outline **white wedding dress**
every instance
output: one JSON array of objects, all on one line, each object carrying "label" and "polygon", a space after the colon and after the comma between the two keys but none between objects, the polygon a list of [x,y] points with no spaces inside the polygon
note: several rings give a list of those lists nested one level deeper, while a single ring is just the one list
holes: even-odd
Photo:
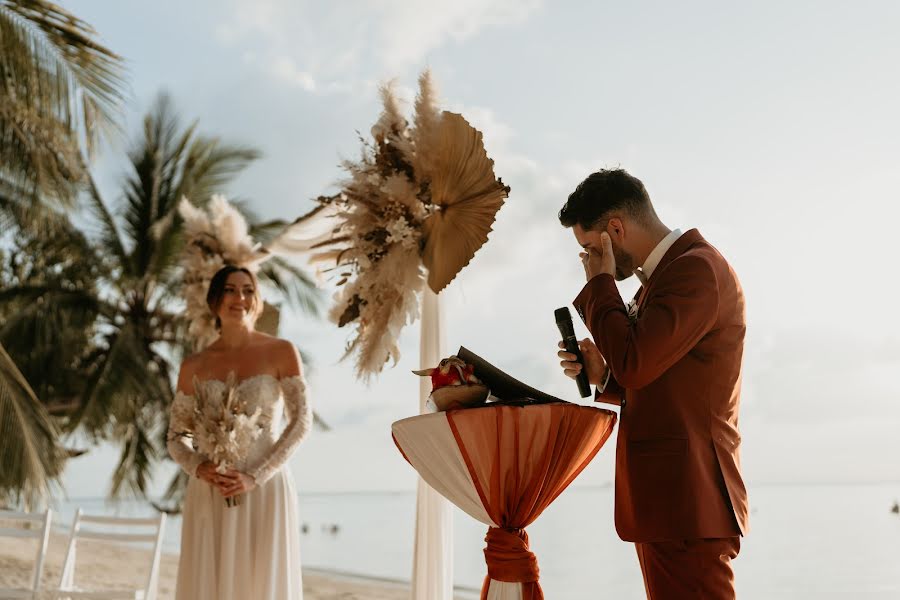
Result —
[{"label": "white wedding dress", "polygon": [[[242,496],[242,504],[226,508],[225,500],[214,487],[195,476],[196,468],[207,459],[195,449],[178,415],[194,403],[194,397],[179,393],[175,397],[169,429],[168,448],[171,455],[191,477],[184,498],[180,556],[176,592],[176,600],[302,600],[302,593],[297,496],[294,483],[286,462],[311,427],[311,411],[305,399],[305,384],[301,376],[278,379],[269,375],[257,375],[237,384],[236,393],[248,403],[250,412],[261,407],[263,432],[253,443],[243,464],[237,465],[237,469],[255,477],[257,487]],[[211,393],[225,394],[226,384],[216,379],[198,383]],[[287,423],[281,431],[282,413],[287,415]]]}]

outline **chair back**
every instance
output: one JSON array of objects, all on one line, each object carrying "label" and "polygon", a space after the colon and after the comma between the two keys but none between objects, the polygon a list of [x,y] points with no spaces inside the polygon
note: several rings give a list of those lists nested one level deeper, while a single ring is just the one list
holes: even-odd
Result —
[{"label": "chair back", "polygon": [[36,598],[41,585],[41,580],[49,541],[50,527],[52,520],[52,510],[48,509],[42,513],[34,513],[0,510],[0,522],[10,523],[10,527],[0,527],[0,537],[32,539],[38,540],[36,555],[32,575],[31,589],[23,588],[8,588],[0,587],[0,598]]},{"label": "chair back", "polygon": [[[79,507],[74,518],[61,577],[59,589],[74,591],[76,549],[78,540],[105,541],[115,543],[152,543],[152,561],[143,594],[144,600],[156,600],[157,593],[163,534],[166,518],[165,513],[159,513],[156,517],[139,518],[112,517],[87,515]],[[135,528],[150,528],[147,533],[134,533]],[[97,526],[102,526],[104,531],[97,530]],[[120,527],[120,531],[113,530]]]}]

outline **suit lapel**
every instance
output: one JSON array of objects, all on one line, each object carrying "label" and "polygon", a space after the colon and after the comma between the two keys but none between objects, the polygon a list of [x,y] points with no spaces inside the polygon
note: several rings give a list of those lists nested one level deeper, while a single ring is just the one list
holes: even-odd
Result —
[{"label": "suit lapel", "polygon": [[643,293],[646,287],[642,285],[637,291],[633,298],[633,302],[637,305],[640,306],[643,297]]},{"label": "suit lapel", "polygon": [[654,281],[658,280],[658,274],[664,270],[674,259],[681,255],[697,242],[705,241],[697,229],[692,229],[682,234],[664,255],[648,280],[646,285],[642,286],[638,291],[637,298],[637,304],[639,309],[648,295],[646,292],[652,287]]}]

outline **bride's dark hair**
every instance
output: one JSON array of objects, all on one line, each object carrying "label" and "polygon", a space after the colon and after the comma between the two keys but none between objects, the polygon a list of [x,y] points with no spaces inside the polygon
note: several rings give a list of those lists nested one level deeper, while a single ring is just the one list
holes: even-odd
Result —
[{"label": "bride's dark hair", "polygon": [[221,321],[217,314],[222,302],[228,277],[235,272],[241,272],[249,276],[253,284],[253,301],[251,309],[254,320],[262,313],[264,307],[259,288],[258,281],[254,273],[244,267],[233,265],[226,265],[216,272],[212,278],[209,285],[206,301],[216,320],[216,329],[221,328]]}]

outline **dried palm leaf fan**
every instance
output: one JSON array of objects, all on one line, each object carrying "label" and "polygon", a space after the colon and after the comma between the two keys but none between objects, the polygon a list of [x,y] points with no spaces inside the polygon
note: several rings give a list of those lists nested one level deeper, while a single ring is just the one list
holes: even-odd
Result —
[{"label": "dried palm leaf fan", "polygon": [[459,114],[443,112],[440,123],[434,132],[435,156],[424,176],[430,183],[432,201],[436,209],[424,222],[423,231],[424,247],[423,262],[428,271],[428,285],[436,293],[441,292],[471,260],[488,238],[497,213],[510,191],[494,174],[493,161],[486,155],[481,132],[475,129]]}]

